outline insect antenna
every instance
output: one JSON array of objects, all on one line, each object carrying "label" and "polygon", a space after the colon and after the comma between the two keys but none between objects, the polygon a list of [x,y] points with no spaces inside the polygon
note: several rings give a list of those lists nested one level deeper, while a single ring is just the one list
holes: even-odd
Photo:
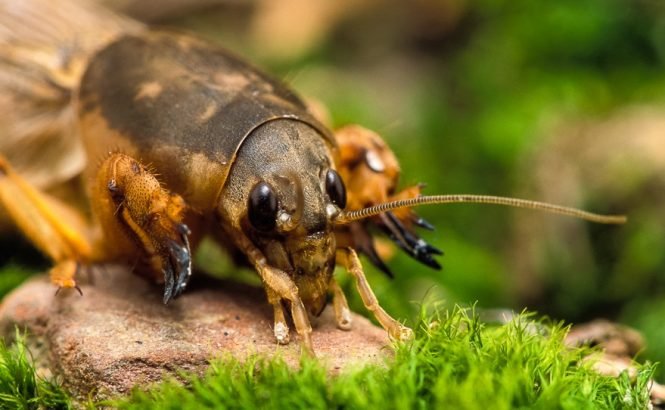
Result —
[{"label": "insect antenna", "polygon": [[569,216],[593,222],[607,224],[624,224],[627,220],[626,215],[603,215],[585,211],[579,209],[541,202],[514,198],[485,195],[458,194],[440,195],[422,196],[415,198],[397,200],[357,210],[340,212],[333,222],[338,225],[345,224],[377,215],[392,210],[420,205],[462,203],[469,203],[490,204],[537,210]]}]

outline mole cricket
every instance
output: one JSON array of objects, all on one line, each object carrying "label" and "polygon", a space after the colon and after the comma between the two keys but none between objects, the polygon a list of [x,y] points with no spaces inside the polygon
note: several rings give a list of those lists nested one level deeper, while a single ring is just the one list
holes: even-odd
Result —
[{"label": "mole cricket", "polygon": [[486,203],[538,209],[604,223],[623,223],[625,216],[604,216],[570,208],[520,199],[475,195],[447,195],[421,196],[419,186],[396,191],[400,168],[393,153],[377,134],[359,126],[347,126],[335,131],[328,129],[291,89],[221,48],[189,34],[153,29],[83,1],[7,0],[0,6],[0,86],[12,104],[0,139],[17,142],[45,135],[81,149],[85,159],[68,176],[83,181],[80,196],[56,199],[25,179],[9,154],[0,154],[0,205],[18,229],[54,263],[49,278],[59,288],[78,288],[75,275],[83,264],[126,263],[147,278],[164,284],[164,304],[183,294],[192,273],[192,255],[204,236],[210,235],[222,246],[241,254],[260,276],[274,313],[274,336],[279,344],[289,343],[289,311],[303,352],[312,353],[310,317],[320,315],[331,293],[338,328],[350,330],[350,312],[344,295],[332,274],[336,265],[343,266],[354,279],[364,304],[393,339],[410,339],[412,332],[381,308],[365,276],[357,253],[362,253],[386,273],[390,272],[375,250],[370,225],[387,234],[401,249],[427,266],[439,268],[435,256],[442,253],[419,237],[414,228],[431,226],[410,209],[415,205],[460,202]]}]

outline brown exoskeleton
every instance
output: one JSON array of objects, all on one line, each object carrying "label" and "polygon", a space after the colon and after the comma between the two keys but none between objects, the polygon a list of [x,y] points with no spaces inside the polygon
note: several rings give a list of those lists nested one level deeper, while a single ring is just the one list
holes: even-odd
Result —
[{"label": "brown exoskeleton", "polygon": [[77,288],[75,274],[80,264],[139,261],[137,271],[164,284],[164,304],[182,294],[192,273],[191,256],[203,236],[212,235],[223,245],[240,251],[261,277],[274,312],[274,333],[278,343],[288,343],[289,330],[284,309],[289,309],[304,351],[312,351],[309,316],[320,315],[330,292],[339,328],[350,328],[350,314],[344,295],[332,275],[335,265],[343,266],[354,277],[364,304],[393,338],[406,339],[412,332],[385,312],[380,306],[365,277],[356,251],[366,253],[373,262],[389,273],[375,250],[366,224],[376,224],[413,257],[430,266],[439,267],[433,256],[441,253],[414,233],[414,226],[428,226],[409,209],[424,203],[479,202],[543,209],[605,223],[623,223],[624,217],[597,215],[558,206],[516,199],[473,195],[421,196],[419,186],[395,193],[399,167],[391,151],[377,135],[356,125],[332,132],[317,119],[291,90],[225,51],[191,35],[148,28],[78,2],[58,2],[57,9],[39,0],[40,16],[28,12],[31,2],[16,1],[0,10],[1,71],[34,81],[33,85],[10,81],[1,82],[17,103],[16,112],[31,120],[44,113],[74,113],[56,129],[8,127],[10,131],[26,134],[52,131],[57,138],[81,138],[87,159],[82,173],[91,216],[34,188],[0,156],[0,204],[23,233],[55,263],[50,278],[59,288]]}]

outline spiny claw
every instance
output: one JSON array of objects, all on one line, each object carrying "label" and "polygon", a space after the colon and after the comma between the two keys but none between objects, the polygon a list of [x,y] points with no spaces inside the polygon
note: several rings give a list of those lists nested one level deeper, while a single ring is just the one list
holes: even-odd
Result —
[{"label": "spiny claw", "polygon": [[181,295],[185,289],[192,273],[191,264],[191,254],[188,237],[191,232],[185,224],[179,224],[177,229],[180,236],[180,241],[168,240],[168,261],[164,270],[165,279],[164,302],[165,304]]},{"label": "spiny claw", "polygon": [[173,270],[170,264],[165,267],[163,271],[165,280],[164,288],[163,303],[168,304],[173,297],[174,291],[174,284],[175,282]]},{"label": "spiny claw", "polygon": [[390,278],[392,279],[394,278],[394,274],[380,257],[374,245],[373,240],[364,246],[359,248],[358,250],[363,253],[366,254],[370,261]]},{"label": "spiny claw", "polygon": [[82,295],[83,297],[83,293],[81,289],[78,285],[73,285],[75,286],[58,286],[55,293],[55,296],[57,296],[62,289],[70,289],[72,288],[77,290],[81,297]]},{"label": "spiny claw", "polygon": [[412,221],[415,225],[428,230],[433,231],[435,230],[435,226],[423,218],[415,215],[412,216]]},{"label": "spiny claw", "polygon": [[367,222],[362,223],[351,224],[351,233],[355,242],[354,248],[361,253],[365,254],[373,264],[383,272],[390,278],[394,278],[394,274],[384,262],[379,255],[375,247],[374,240],[367,228]]},{"label": "spiny claw", "polygon": [[50,270],[49,275],[53,284],[57,286],[56,295],[64,288],[75,288],[81,296],[83,295],[82,291],[74,278],[80,275],[81,265],[78,261],[71,260],[67,260],[57,264]]},{"label": "spiny claw", "polygon": [[171,255],[176,259],[176,272],[178,272],[178,278],[177,278],[174,297],[177,297],[183,293],[187,285],[192,273],[192,263],[189,243],[187,235],[191,233],[186,225],[180,223],[179,228],[181,235],[183,245],[182,246],[172,243]]},{"label": "spiny claw", "polygon": [[441,269],[441,265],[433,258],[433,255],[443,255],[442,251],[432,246],[412,232],[391,212],[387,212],[381,215],[381,227],[395,243],[409,255],[420,262],[432,268],[437,270]]}]

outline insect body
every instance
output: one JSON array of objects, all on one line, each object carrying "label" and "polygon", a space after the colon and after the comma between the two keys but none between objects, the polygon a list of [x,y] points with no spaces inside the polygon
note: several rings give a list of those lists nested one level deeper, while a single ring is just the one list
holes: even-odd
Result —
[{"label": "insect body", "polygon": [[[194,38],[173,33],[147,31],[141,34],[122,37],[98,53],[91,61],[81,83],[78,106],[87,151],[91,157],[102,157],[120,147],[121,158],[131,157],[151,166],[160,176],[160,181],[169,192],[178,192],[197,217],[208,221],[190,221],[195,237],[200,237],[198,225],[213,226],[224,231],[221,235],[236,238],[242,231],[272,233],[277,237],[289,233],[289,246],[296,246],[304,236],[321,234],[326,227],[325,206],[331,203],[324,188],[325,173],[333,169],[332,151],[335,146],[334,137],[308,113],[302,102],[289,91],[240,61]],[[106,176],[99,183],[98,196],[105,196]],[[118,194],[113,206],[126,206],[122,195]],[[137,65],[117,67],[117,62],[131,60]],[[334,251],[334,244],[328,236],[320,241],[331,242],[328,247]],[[251,228],[240,225],[249,220]],[[111,166],[115,160],[106,160]]]},{"label": "insect body", "polygon": [[387,270],[375,250],[366,226],[370,221],[386,231],[411,256],[432,267],[439,267],[433,257],[440,252],[417,236],[412,227],[428,225],[413,214],[409,207],[423,203],[486,202],[546,209],[605,222],[620,222],[622,218],[598,216],[570,209],[514,199],[472,196],[421,196],[418,186],[394,193],[399,169],[393,155],[377,135],[359,127],[344,128],[333,134],[310,113],[304,103],[286,87],[226,52],[194,37],[173,32],[133,27],[130,33],[118,33],[82,57],[80,75],[72,75],[70,106],[75,107],[75,120],[88,160],[84,173],[92,219],[86,220],[76,211],[32,187],[0,157],[0,203],[23,232],[56,263],[50,277],[58,287],[76,288],[75,272],[80,264],[111,262],[138,263],[138,272],[163,283],[165,304],[184,292],[192,271],[191,256],[203,236],[208,235],[241,252],[261,277],[274,312],[274,334],[279,343],[289,342],[285,308],[289,311],[304,350],[312,352],[309,317],[320,314],[331,292],[339,328],[350,328],[350,314],[344,295],[332,276],[335,265],[343,265],[354,278],[364,303],[393,338],[406,339],[412,332],[386,313],[379,304],[364,275],[356,250],[366,253],[374,263]]}]

